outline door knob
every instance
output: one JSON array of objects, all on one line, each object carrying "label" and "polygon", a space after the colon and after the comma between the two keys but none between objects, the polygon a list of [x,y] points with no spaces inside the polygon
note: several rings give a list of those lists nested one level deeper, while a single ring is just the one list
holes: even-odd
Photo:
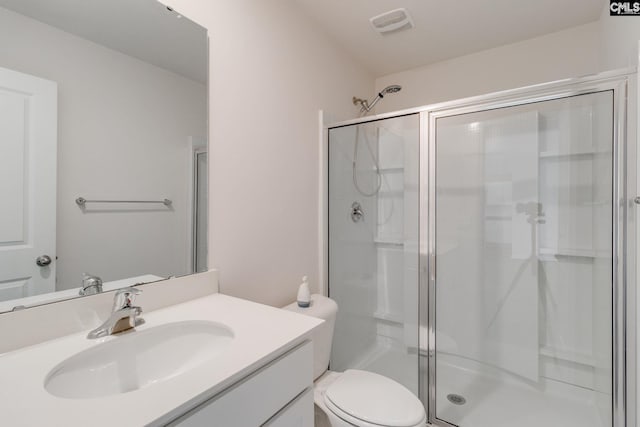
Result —
[{"label": "door knob", "polygon": [[36,260],[36,264],[41,267],[47,266],[51,264],[52,260],[50,256],[46,255],[41,255],[43,256],[39,256]]}]

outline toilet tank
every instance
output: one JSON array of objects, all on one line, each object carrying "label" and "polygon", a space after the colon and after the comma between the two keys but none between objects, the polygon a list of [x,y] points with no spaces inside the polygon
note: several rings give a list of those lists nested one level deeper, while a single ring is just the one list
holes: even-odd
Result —
[{"label": "toilet tank", "polygon": [[338,306],[332,299],[314,293],[311,297],[311,303],[309,307],[304,308],[298,306],[295,302],[282,308],[283,309],[318,318],[325,320],[325,322],[316,328],[312,333],[311,337],[313,342],[314,354],[314,380],[321,376],[328,368],[334,329]]}]

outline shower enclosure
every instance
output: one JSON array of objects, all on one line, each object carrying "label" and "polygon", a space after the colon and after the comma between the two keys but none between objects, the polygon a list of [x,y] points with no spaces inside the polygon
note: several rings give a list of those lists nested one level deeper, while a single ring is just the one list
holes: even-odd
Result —
[{"label": "shower enclosure", "polygon": [[626,96],[634,93],[635,75],[622,72],[531,87],[340,124],[329,128],[328,291],[340,307],[330,368],[339,371],[355,367],[389,376],[419,395],[433,425],[468,427],[546,426],[569,427],[635,427],[635,224],[636,156],[634,127],[628,125],[628,110],[636,111]]}]

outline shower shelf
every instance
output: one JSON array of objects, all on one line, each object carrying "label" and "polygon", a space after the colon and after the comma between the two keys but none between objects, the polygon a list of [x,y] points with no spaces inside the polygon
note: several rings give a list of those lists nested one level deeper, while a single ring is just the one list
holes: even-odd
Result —
[{"label": "shower shelf", "polygon": [[381,173],[403,173],[404,171],[404,167],[386,167],[388,168],[383,167],[379,169],[380,174]]},{"label": "shower shelf", "polygon": [[550,255],[559,256],[574,257],[597,258],[605,258],[610,256],[608,251],[599,251],[591,249],[560,248],[548,248],[542,247],[538,249],[539,255]]},{"label": "shower shelf", "polygon": [[374,245],[385,246],[402,247],[404,246],[404,242],[398,239],[384,238],[378,238],[374,239]]},{"label": "shower shelf", "polygon": [[543,151],[539,153],[539,158],[549,158],[572,157],[597,155],[611,154],[611,151],[597,150],[590,150],[571,152],[563,152],[551,150],[549,151]]},{"label": "shower shelf", "polygon": [[403,197],[405,193],[403,192],[405,191],[397,190],[380,190],[378,194],[380,199],[381,198],[399,197]]},{"label": "shower shelf", "polygon": [[548,357],[553,359],[557,359],[577,363],[583,365],[594,367],[597,365],[596,361],[593,356],[568,350],[564,350],[546,346],[541,347],[539,351],[540,355]]},{"label": "shower shelf", "polygon": [[376,311],[373,315],[374,318],[385,322],[396,323],[402,324],[403,322],[402,316],[400,315],[387,312]]}]

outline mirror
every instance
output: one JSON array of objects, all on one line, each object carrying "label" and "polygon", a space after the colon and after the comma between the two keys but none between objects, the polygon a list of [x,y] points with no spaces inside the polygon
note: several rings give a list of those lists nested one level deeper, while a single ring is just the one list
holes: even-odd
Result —
[{"label": "mirror", "polygon": [[103,291],[207,270],[207,101],[208,43],[206,30],[155,0],[0,0],[0,312],[91,294],[101,287]]}]

